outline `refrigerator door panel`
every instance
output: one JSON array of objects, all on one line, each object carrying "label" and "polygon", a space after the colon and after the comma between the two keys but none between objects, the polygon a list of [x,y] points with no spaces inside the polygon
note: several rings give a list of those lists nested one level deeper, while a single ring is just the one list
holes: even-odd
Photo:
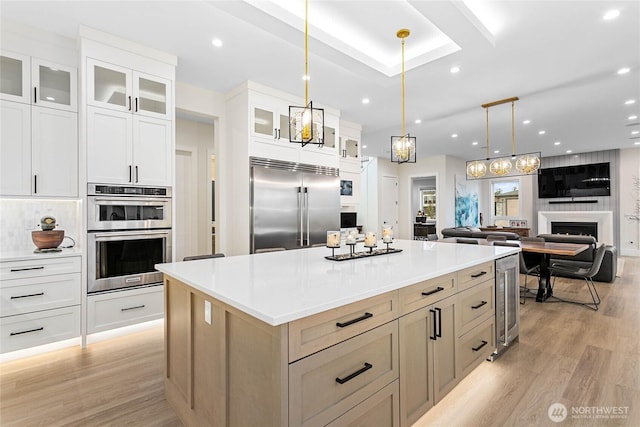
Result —
[{"label": "refrigerator door panel", "polygon": [[340,230],[340,200],[339,177],[308,173],[305,173],[303,179],[303,185],[307,190],[305,194],[305,209],[303,215],[303,230],[305,237],[305,246],[311,246],[326,243],[326,232],[332,230]]},{"label": "refrigerator door panel", "polygon": [[252,242],[251,253],[258,249],[281,247],[288,249],[300,248],[301,229],[300,224],[300,207],[302,203],[301,189],[302,185],[302,173],[283,170],[253,166],[252,172],[251,210],[252,220]]}]

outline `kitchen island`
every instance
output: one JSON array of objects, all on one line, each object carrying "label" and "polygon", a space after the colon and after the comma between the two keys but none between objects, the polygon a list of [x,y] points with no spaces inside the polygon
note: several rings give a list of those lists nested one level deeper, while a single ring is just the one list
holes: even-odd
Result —
[{"label": "kitchen island", "polygon": [[411,425],[492,351],[495,346],[494,260],[517,252],[519,248],[444,244],[433,242],[396,240],[392,246],[403,252],[340,262],[325,260],[331,249],[314,248],[157,265],[165,275],[165,386],[167,398],[186,425],[265,425],[274,426],[319,425],[346,425],[356,422],[366,425]]}]

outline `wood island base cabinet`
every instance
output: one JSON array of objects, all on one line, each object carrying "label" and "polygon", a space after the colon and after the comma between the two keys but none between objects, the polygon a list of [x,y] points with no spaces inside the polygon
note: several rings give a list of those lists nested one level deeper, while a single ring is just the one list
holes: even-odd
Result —
[{"label": "wood island base cabinet", "polygon": [[[493,261],[313,315],[276,326],[272,326],[165,274],[165,391],[167,399],[186,426],[398,426],[409,427],[495,349],[494,304],[485,302],[494,290]],[[413,296],[416,292],[424,297],[421,303]]]}]

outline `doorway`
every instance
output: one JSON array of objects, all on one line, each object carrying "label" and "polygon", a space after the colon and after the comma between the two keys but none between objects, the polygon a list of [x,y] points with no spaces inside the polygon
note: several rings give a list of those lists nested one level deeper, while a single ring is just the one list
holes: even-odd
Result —
[{"label": "doorway", "polygon": [[396,234],[398,231],[398,193],[397,189],[398,179],[396,176],[382,176],[381,210],[380,208],[381,216],[381,223],[376,226],[381,228],[383,224],[391,225],[394,229]]}]

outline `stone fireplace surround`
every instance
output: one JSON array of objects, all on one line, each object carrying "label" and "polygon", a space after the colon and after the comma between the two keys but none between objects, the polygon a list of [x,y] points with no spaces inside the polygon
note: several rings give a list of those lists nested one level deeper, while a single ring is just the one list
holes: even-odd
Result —
[{"label": "stone fireplace surround", "polygon": [[598,243],[604,243],[608,245],[614,245],[613,226],[613,211],[540,211],[538,214],[538,234],[551,234],[551,222],[592,222],[597,223],[598,231]]}]

